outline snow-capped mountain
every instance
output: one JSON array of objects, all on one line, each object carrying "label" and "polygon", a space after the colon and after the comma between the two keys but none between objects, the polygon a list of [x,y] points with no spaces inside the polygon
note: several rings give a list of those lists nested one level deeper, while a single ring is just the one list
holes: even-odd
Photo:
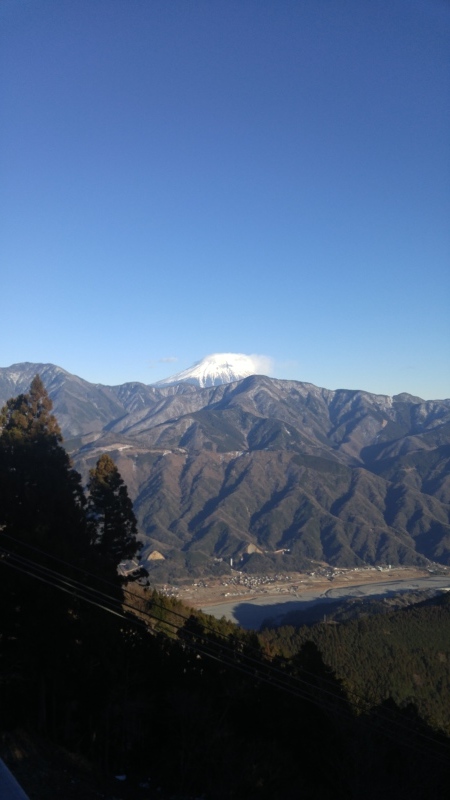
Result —
[{"label": "snow-capped mountain", "polygon": [[195,363],[192,367],[158,382],[153,385],[161,387],[182,383],[187,383],[202,388],[221,385],[241,380],[251,375],[258,374],[266,374],[269,366],[269,359],[263,357],[232,353],[220,353],[209,355]]}]

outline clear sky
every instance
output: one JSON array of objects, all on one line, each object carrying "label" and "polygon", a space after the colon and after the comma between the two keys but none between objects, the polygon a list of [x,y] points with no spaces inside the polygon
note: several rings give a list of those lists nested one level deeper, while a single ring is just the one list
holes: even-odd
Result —
[{"label": "clear sky", "polygon": [[357,388],[384,394],[407,392],[429,399],[450,396],[450,4],[444,0],[0,0],[0,226],[1,312],[0,367],[23,361],[52,362],[92,382],[114,384],[135,380],[151,384],[214,352],[256,353],[273,359],[272,376],[311,382],[330,389]]}]

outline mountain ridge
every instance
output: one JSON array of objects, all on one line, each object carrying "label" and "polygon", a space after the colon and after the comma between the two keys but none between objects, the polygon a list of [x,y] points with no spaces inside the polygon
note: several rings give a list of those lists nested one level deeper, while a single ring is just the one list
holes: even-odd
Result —
[{"label": "mountain ridge", "polygon": [[110,452],[130,490],[144,543],[143,553],[156,577],[177,579],[185,575],[230,569],[230,561],[249,571],[305,568],[313,559],[343,566],[385,563],[426,564],[433,560],[450,563],[450,400],[425,401],[403,393],[392,398],[357,390],[328,390],[311,384],[250,375],[240,381],[202,388],[186,383],[162,387],[132,382],[113,387],[91,384],[57,366],[27,363],[0,369],[0,403],[27,389],[32,378],[38,372],[51,395],[67,448],[84,478],[102,452]]}]

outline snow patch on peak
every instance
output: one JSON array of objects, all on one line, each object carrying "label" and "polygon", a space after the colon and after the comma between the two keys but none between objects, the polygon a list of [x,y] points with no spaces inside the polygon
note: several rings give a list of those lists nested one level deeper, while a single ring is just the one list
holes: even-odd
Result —
[{"label": "snow patch on peak", "polygon": [[155,384],[157,386],[168,386],[180,383],[187,383],[202,388],[221,385],[241,380],[251,375],[258,374],[267,374],[272,370],[271,359],[265,356],[230,353],[216,353],[207,356],[189,368]]}]

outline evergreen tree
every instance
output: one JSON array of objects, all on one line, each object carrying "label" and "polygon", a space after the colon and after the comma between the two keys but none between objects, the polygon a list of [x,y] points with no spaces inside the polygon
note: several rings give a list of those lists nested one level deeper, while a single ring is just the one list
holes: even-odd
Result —
[{"label": "evergreen tree", "polygon": [[39,376],[35,376],[31,384],[30,392],[9,400],[0,412],[0,525],[4,525],[7,534],[60,556],[71,560],[87,548],[89,541],[85,510],[85,499],[80,476],[72,467],[69,456],[61,445],[62,439],[61,430],[52,412],[52,403]]},{"label": "evergreen tree", "polygon": [[136,523],[126,489],[112,461],[103,459],[91,479],[93,494],[89,508],[92,516],[96,497],[95,536],[87,515],[86,501],[79,476],[72,468],[69,457],[62,446],[61,432],[52,411],[52,403],[40,379],[37,375],[28,392],[8,401],[0,413],[0,723],[4,726],[28,725],[69,746],[92,743],[92,754],[107,764],[110,749],[123,750],[125,737],[121,712],[117,702],[128,679],[128,652],[119,617],[105,613],[108,608],[119,614],[124,596],[116,565],[121,557],[136,553]]},{"label": "evergreen tree", "polygon": [[115,464],[109,455],[103,454],[98,461],[96,467],[90,471],[88,510],[88,514],[92,528],[92,540],[96,549],[104,558],[117,567],[122,560],[134,558],[141,546],[137,539],[137,524],[132,505],[127,489]]},{"label": "evergreen tree", "polygon": [[3,707],[10,705],[20,718],[19,707],[23,702],[23,713],[33,715],[30,705],[37,704],[36,717],[42,730],[47,729],[49,708],[62,704],[57,682],[65,680],[65,669],[74,660],[69,654],[80,649],[82,620],[79,601],[68,583],[63,594],[55,588],[59,576],[64,580],[84,580],[85,570],[89,570],[93,564],[85,506],[86,502],[79,474],[73,469],[68,455],[62,446],[61,432],[52,411],[52,403],[40,378],[36,375],[31,384],[30,391],[9,400],[0,412],[0,629],[0,684]]},{"label": "evergreen tree", "polygon": [[8,400],[0,413],[0,423],[4,437],[3,443],[23,440],[25,436],[36,439],[41,436],[54,437],[55,442],[62,441],[61,431],[55,417],[51,414],[52,402],[47,393],[39,375],[36,375],[30,386],[30,392]]}]

